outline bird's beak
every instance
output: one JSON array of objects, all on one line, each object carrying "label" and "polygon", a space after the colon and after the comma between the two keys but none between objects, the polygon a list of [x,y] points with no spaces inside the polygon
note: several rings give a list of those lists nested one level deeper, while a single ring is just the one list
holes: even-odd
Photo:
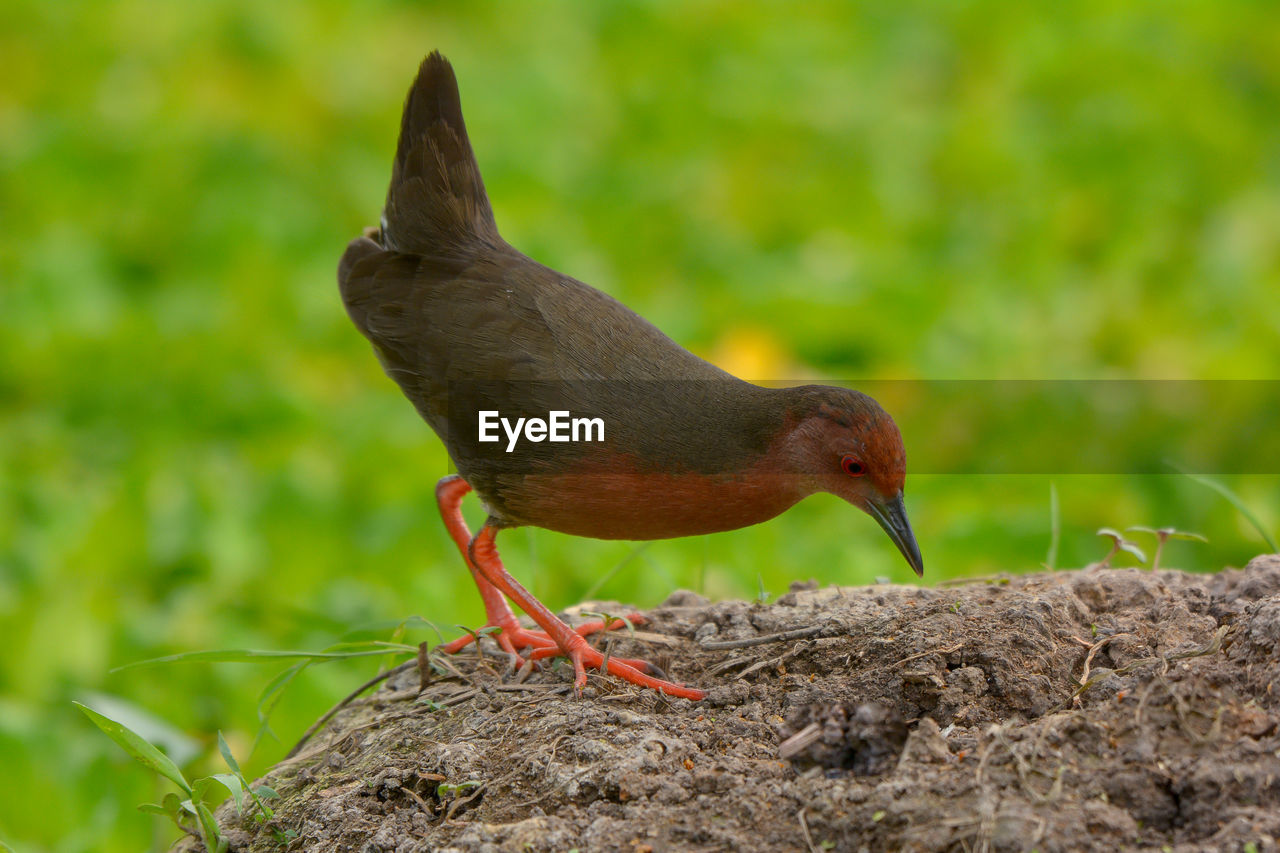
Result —
[{"label": "bird's beak", "polygon": [[918,576],[923,576],[923,560],[908,519],[902,494],[900,491],[895,498],[880,501],[872,500],[867,503],[868,511],[888,534]]}]

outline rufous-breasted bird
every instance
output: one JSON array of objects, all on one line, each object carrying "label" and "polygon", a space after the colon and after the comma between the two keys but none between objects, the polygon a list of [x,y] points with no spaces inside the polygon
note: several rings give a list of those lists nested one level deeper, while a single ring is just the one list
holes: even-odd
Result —
[{"label": "rufous-breasted bird", "polygon": [[[730,530],[766,521],[816,491],[836,494],[876,518],[918,574],[924,565],[902,502],[906,455],[894,420],[870,396],[829,385],[769,389],[744,382],[687,351],[611,296],[527,258],[501,239],[465,128],[455,75],[448,61],[436,51],[424,60],[408,94],[381,224],[349,243],[338,269],[341,296],[355,325],[370,340],[385,370],[444,442],[459,474],[441,479],[435,492],[445,525],[476,579],[496,641],[512,656],[527,648],[529,661],[563,654],[573,662],[576,689],[585,686],[585,668],[605,665],[604,657],[583,638],[601,623],[570,628],[509,575],[499,558],[494,539],[501,529],[529,525],[594,538],[648,540]],[[557,411],[600,421],[599,440],[538,441],[542,431],[525,431],[518,441],[480,442],[479,412],[511,420]],[[620,678],[676,696],[700,700],[704,692],[665,680],[645,661],[609,657],[607,670]],[[460,512],[461,500],[474,489],[489,514],[478,535],[471,535]],[[507,603],[509,597],[543,629],[523,629]],[[469,634],[444,647],[453,653],[475,638]]]}]

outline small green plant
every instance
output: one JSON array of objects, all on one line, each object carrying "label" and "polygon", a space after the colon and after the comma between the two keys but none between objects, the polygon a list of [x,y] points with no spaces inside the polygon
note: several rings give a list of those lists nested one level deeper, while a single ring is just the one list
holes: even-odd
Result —
[{"label": "small green plant", "polygon": [[1139,532],[1149,534],[1157,538],[1157,545],[1152,559],[1151,570],[1159,569],[1159,563],[1164,545],[1170,539],[1204,542],[1208,542],[1207,538],[1199,534],[1178,530],[1172,527],[1166,527],[1155,529],[1142,526],[1133,526],[1126,528],[1126,532]]},{"label": "small green plant", "polygon": [[[630,634],[634,636],[635,628],[631,619],[626,616],[616,616],[604,611],[593,611],[585,610],[580,613],[585,616],[598,618],[602,625],[604,631],[612,630],[618,621],[624,625]],[[608,663],[611,656],[614,639],[611,637],[605,641],[605,649],[603,653],[603,660],[600,668],[603,672],[608,670]]]},{"label": "small green plant", "polygon": [[[208,794],[216,782],[229,792],[239,812],[244,813],[248,802],[250,814],[260,823],[269,820],[274,814],[265,801],[279,796],[275,791],[264,785],[252,786],[244,777],[222,734],[218,735],[219,749],[231,772],[211,775],[188,782],[176,764],[155,746],[123,724],[75,701],[76,706],[101,730],[128,754],[142,764],[173,782],[185,797],[173,792],[167,793],[160,804],[146,803],[138,807],[142,812],[168,817],[183,831],[199,837],[210,853],[226,853],[228,844],[208,802]],[[276,832],[277,840],[284,842],[297,835],[291,831]]]},{"label": "small green plant", "polygon": [[437,786],[437,794],[441,799],[450,798],[454,798],[474,790],[482,785],[482,781],[470,780],[455,784],[450,784],[442,783]]},{"label": "small green plant", "polygon": [[1100,528],[1096,535],[1112,539],[1112,548],[1096,566],[1100,568],[1108,568],[1115,555],[1122,551],[1131,555],[1144,565],[1146,561],[1145,553],[1135,544],[1124,538],[1122,534],[1111,528]]},{"label": "small green plant", "polygon": [[758,574],[757,579],[758,583],[757,602],[762,605],[767,604],[771,594],[765,587],[762,575]]},{"label": "small green plant", "polygon": [[[592,617],[601,621],[604,626],[602,630],[611,630],[617,627],[626,627],[630,635],[634,635],[635,631],[635,627],[631,619],[624,615],[614,615],[604,611],[598,611],[582,610],[581,615],[587,617]],[[622,626],[615,626],[614,622],[620,622]]]},{"label": "small green plant", "polygon": [[956,600],[950,607],[951,612],[958,614],[961,608],[961,604],[962,604],[960,600]]},{"label": "small green plant", "polygon": [[[234,800],[238,813],[245,814],[246,796],[251,802],[249,813],[257,823],[262,824],[274,817],[274,812],[264,801],[268,799],[278,799],[279,795],[275,790],[265,785],[252,786],[245,778],[220,730],[218,736],[219,751],[232,774],[216,774],[212,777],[229,789]],[[276,841],[282,844],[287,843],[297,836],[297,831],[290,829],[285,830],[273,829],[273,835]]]}]

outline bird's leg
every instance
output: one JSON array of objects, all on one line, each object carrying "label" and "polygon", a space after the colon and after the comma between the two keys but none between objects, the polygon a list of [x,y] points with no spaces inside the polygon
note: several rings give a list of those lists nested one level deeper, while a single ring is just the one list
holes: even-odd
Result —
[{"label": "bird's leg", "polygon": [[[524,631],[502,594],[478,572],[468,556],[468,549],[472,536],[461,513],[461,501],[473,489],[461,476],[453,475],[440,480],[436,488],[437,502],[447,531],[459,549],[471,572],[484,602],[487,626],[499,628],[495,638],[500,646],[511,655],[518,655],[515,640]],[[454,654],[479,637],[478,633],[471,633],[441,647],[443,653]],[[520,647],[528,645],[545,646],[545,642],[522,643]]]},{"label": "bird's leg", "polygon": [[641,664],[648,670],[648,663],[610,657],[606,663],[602,653],[591,647],[582,636],[557,617],[512,577],[505,569],[496,550],[495,539],[498,528],[488,521],[469,546],[470,565],[491,584],[513,601],[537,623],[571,661],[575,671],[574,688],[579,691],[586,685],[585,667],[601,668],[606,665],[609,672],[631,683],[658,690],[666,694],[696,700],[704,698],[704,691],[652,677],[635,664]]},{"label": "bird's leg", "polygon": [[[495,639],[503,650],[512,655],[518,655],[518,650],[531,647],[536,650],[544,650],[539,658],[558,654],[558,647],[555,641],[542,632],[525,630],[518,622],[502,593],[478,572],[469,555],[469,546],[473,537],[461,513],[461,501],[473,488],[460,476],[452,475],[440,480],[436,488],[437,501],[445,526],[471,572],[484,602],[486,613],[486,627],[498,628]],[[478,633],[471,633],[440,647],[444,653],[454,654],[478,638]],[[584,636],[605,629],[604,622],[596,621],[577,626],[576,632]],[[634,624],[644,623],[641,614],[631,614],[626,618]],[[621,619],[616,619],[607,628],[614,629],[622,627],[626,623]]]}]

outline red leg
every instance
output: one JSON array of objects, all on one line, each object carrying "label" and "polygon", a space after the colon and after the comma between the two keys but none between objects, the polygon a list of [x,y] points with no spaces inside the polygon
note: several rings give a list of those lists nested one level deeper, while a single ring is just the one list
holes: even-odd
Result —
[{"label": "red leg", "polygon": [[[470,544],[470,565],[491,584],[513,601],[539,625],[572,662],[575,673],[574,688],[580,691],[586,684],[585,667],[600,668],[605,662],[602,654],[587,644],[583,637],[558,618],[544,605],[526,590],[505,570],[497,553],[495,543],[497,528],[487,522]],[[670,695],[701,701],[705,695],[703,691],[652,677],[626,661],[611,657],[606,664],[609,672],[632,683],[658,690]]]},{"label": "red leg", "polygon": [[[513,655],[517,653],[515,638],[526,632],[521,627],[502,594],[478,572],[469,557],[469,544],[472,537],[461,512],[461,501],[473,489],[461,476],[453,475],[440,480],[436,488],[437,501],[446,528],[461,553],[471,572],[484,602],[488,627],[496,627],[500,629],[494,638],[503,649]],[[454,654],[476,639],[477,634],[469,634],[441,647],[442,652]],[[524,642],[520,647],[531,645],[538,647],[550,645],[550,641],[538,642]]]},{"label": "red leg", "polygon": [[[498,627],[495,639],[503,650],[516,656],[519,649],[532,647],[536,651],[543,652],[530,660],[553,656],[560,653],[554,640],[542,632],[530,631],[521,627],[502,593],[477,570],[470,557],[469,548],[472,536],[461,513],[461,501],[473,489],[461,476],[453,475],[442,479],[436,486],[437,501],[445,526],[471,572],[484,602],[486,613],[486,627]],[[468,634],[440,647],[444,653],[453,654],[475,641],[477,634]],[[584,623],[575,630],[584,636],[606,629],[602,621]],[[631,614],[627,617],[633,624],[642,624],[644,620],[640,614]],[[621,619],[614,621],[608,628],[620,628],[625,624]]]}]

